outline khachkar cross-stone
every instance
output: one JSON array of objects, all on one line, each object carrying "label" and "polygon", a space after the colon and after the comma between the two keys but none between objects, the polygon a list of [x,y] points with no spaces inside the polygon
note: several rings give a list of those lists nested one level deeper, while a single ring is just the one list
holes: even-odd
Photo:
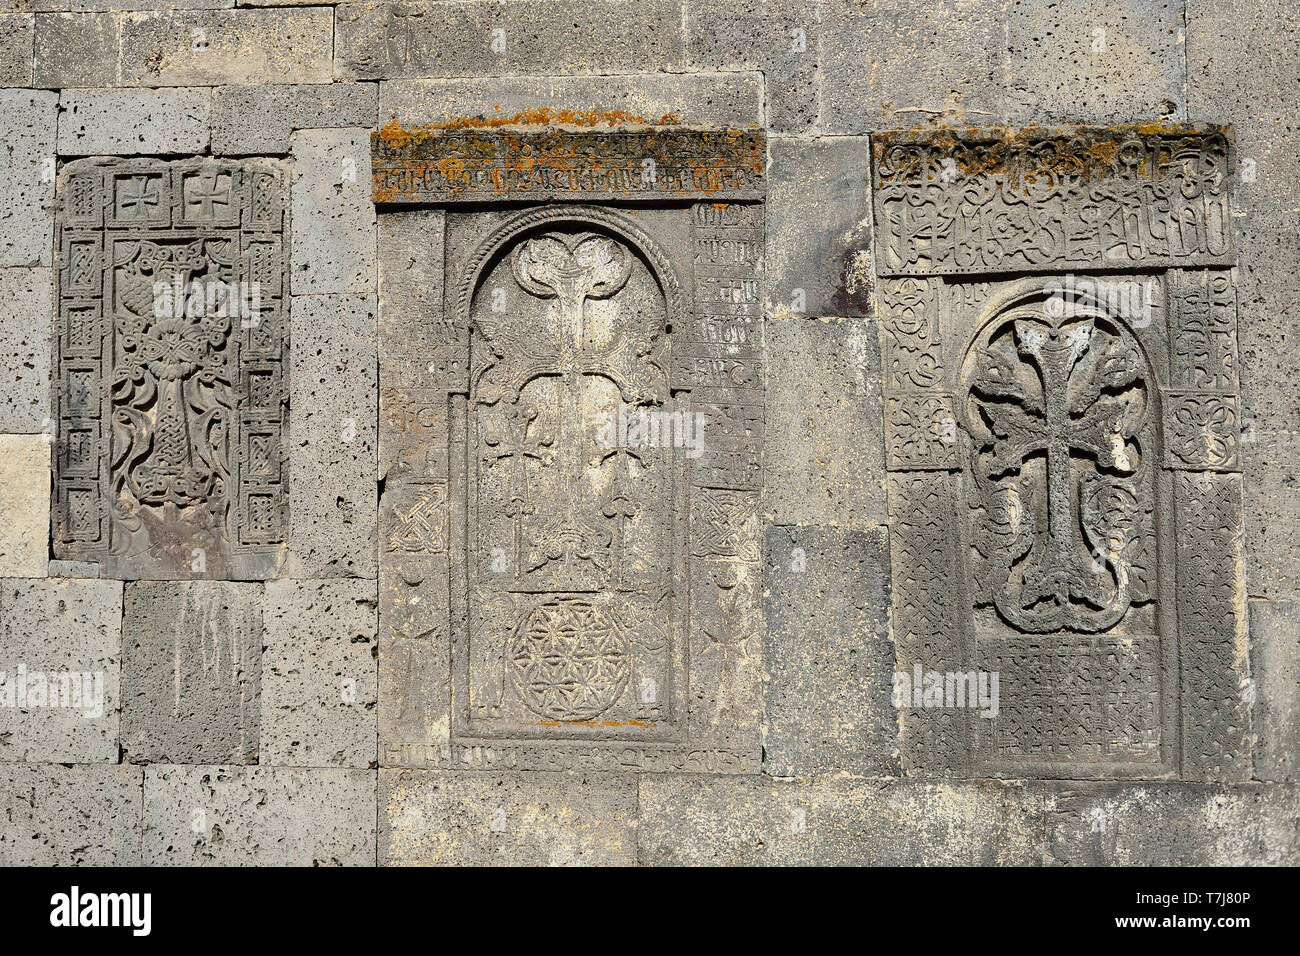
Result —
[{"label": "khachkar cross-stone", "polygon": [[[1098,632],[1117,624],[1133,601],[1131,574],[1142,536],[1139,485],[1132,480],[1142,466],[1137,436],[1146,414],[1143,363],[1136,346],[1105,316],[1054,297],[1003,315],[978,353],[969,392],[968,414],[975,443],[975,478],[985,519],[976,548],[1000,573],[989,584],[995,606],[1009,622],[1026,632],[1042,633],[1065,629]],[[1037,502],[1035,459],[1045,473],[1046,501]],[[1046,510],[1046,536],[1035,526]]]}]

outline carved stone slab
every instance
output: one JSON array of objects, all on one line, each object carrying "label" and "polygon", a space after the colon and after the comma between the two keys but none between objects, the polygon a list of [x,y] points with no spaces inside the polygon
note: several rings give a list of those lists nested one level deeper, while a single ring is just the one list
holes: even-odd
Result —
[{"label": "carved stone slab", "polygon": [[894,626],[900,672],[999,675],[1000,706],[991,714],[941,698],[911,701],[902,718],[903,759],[913,772],[1065,777],[1164,776],[1234,779],[1250,772],[1242,756],[1248,719],[1238,689],[1247,676],[1238,563],[1240,540],[1239,411],[1234,276],[1230,268],[1203,268],[1229,251],[1226,162],[1229,133],[1208,128],[1173,132],[1122,128],[1046,133],[889,134],[876,141],[878,254],[888,263],[880,291],[886,465],[889,469]]},{"label": "carved stone slab", "polygon": [[761,328],[762,206],[708,201],[639,207],[635,216],[597,205],[564,203],[518,208],[466,206],[381,215],[381,457],[386,470],[381,508],[380,699],[381,764],[393,766],[754,772],[760,769],[762,607],[759,490],[762,441]]},{"label": "carved stone slab", "polygon": [[1216,126],[1147,124],[1115,127],[1030,128],[1022,131],[986,130],[887,133],[873,138],[873,179],[876,222],[876,266],[880,275],[930,275],[1129,267],[1143,265],[1177,266],[1232,265],[1235,261],[1227,191],[1233,162],[1231,132]]},{"label": "carved stone slab", "polygon": [[273,161],[90,159],[68,163],[59,175],[58,338],[56,347],[53,540],[56,557],[100,562],[102,576],[133,578],[264,578],[275,574],[283,551],[286,501],[285,435],[287,408],[287,223],[284,170]]},{"label": "carved stone slab", "polygon": [[392,124],[372,134],[373,197],[377,203],[475,203],[509,199],[533,201],[564,200],[582,201],[691,199],[754,200],[763,196],[766,138],[761,130],[658,128],[600,131],[552,129],[526,132],[494,129],[404,129]]}]

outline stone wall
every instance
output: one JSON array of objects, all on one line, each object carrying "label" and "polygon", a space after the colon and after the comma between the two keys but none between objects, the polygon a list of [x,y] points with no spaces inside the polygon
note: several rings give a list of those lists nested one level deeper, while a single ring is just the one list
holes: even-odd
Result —
[{"label": "stone wall", "polygon": [[[564,0],[300,3],[269,0],[0,0],[0,351],[8,371],[0,421],[0,862],[46,864],[785,864],[1292,864],[1299,862],[1300,400],[1290,381],[1300,309],[1297,22],[1285,5],[1198,0],[1038,3],[1027,0]],[[1151,328],[1081,311],[1062,322],[1117,359],[1096,375],[1098,397],[1123,406],[1086,466],[1139,503],[1094,540],[1093,566],[1030,602],[1024,568],[970,531],[1011,499],[1044,519],[1083,497],[1053,479],[1031,449],[989,479],[969,458],[1009,437],[962,412],[1009,394],[962,357],[1029,333],[982,324],[994,302],[1030,303],[1043,277],[1120,273],[1157,291]],[[597,365],[606,403],[703,415],[703,454],[626,455],[599,529],[554,523],[608,487],[596,466],[569,451],[566,421],[592,421]],[[1111,198],[1133,142],[1152,149],[1140,196],[1119,200],[1153,244],[1092,249],[1072,235],[1048,266],[1015,256]],[[978,715],[895,705],[895,671],[1001,669],[1008,715],[996,732]],[[890,203],[955,202],[989,185],[1010,199],[998,232],[950,234],[952,262],[903,231]],[[575,142],[629,171],[631,194],[572,178],[539,194],[492,177]],[[216,327],[158,307],[158,286],[196,278],[257,284],[257,309]],[[1066,167],[1024,177],[998,151],[1042,138],[1028,127],[1067,128]],[[907,140],[936,151],[919,180],[883,176],[888,147]],[[921,309],[940,369],[922,367],[897,334]],[[1058,176],[1084,186],[1033,221],[1035,187]],[[444,150],[435,187],[411,188],[412,149]],[[1204,312],[1225,344],[1209,359],[1188,330]],[[1167,204],[1223,195],[1214,223]],[[501,164],[471,181],[463,160],[490,154]],[[1052,671],[1070,646],[1092,671]],[[544,323],[557,322],[559,352],[537,345]],[[928,305],[905,304],[919,286],[937,290]],[[984,242],[983,265],[957,265]]]}]

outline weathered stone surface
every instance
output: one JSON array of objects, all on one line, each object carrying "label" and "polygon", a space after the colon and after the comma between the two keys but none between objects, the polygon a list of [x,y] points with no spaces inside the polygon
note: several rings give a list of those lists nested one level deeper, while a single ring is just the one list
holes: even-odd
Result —
[{"label": "weathered stone surface", "polygon": [[764,773],[774,776],[801,776],[846,773],[863,776],[886,776],[899,774],[898,719],[891,697],[895,658],[889,618],[890,598],[889,553],[886,528],[853,529],[799,526],[766,529],[764,594],[766,607]]},{"label": "weathered stone surface", "polygon": [[105,12],[66,13],[38,13],[35,18],[34,61],[34,86],[56,89],[70,87],[101,87],[117,85],[119,79],[118,59],[121,30],[121,14]]},{"label": "weathered stone surface", "polygon": [[0,761],[21,761],[70,763],[117,762],[120,700],[119,687],[122,590],[121,582],[59,579],[31,581],[7,580],[0,583],[0,656],[5,674],[0,698]]},{"label": "weathered stone surface", "polygon": [[0,816],[5,825],[0,828],[0,866],[138,866],[141,860],[142,769],[123,765],[0,764]]},{"label": "weathered stone surface", "polygon": [[376,301],[373,295],[293,296],[292,395],[291,443],[289,456],[291,529],[288,568],[294,577],[374,577],[376,566],[376,420],[377,416]]},{"label": "weathered stone surface", "polygon": [[292,135],[292,150],[295,166],[292,200],[293,229],[292,244],[292,287],[294,295],[376,291],[376,239],[375,210],[370,198],[371,170],[370,131],[359,129],[303,130]]},{"label": "weathered stone surface", "polygon": [[203,764],[256,762],[258,756],[262,643],[262,585],[251,583],[219,582],[150,582],[127,583],[124,595],[122,655],[122,710],[121,741],[125,759],[137,763]]},{"label": "weathered stone surface", "polygon": [[266,584],[265,631],[262,671],[261,736],[260,764],[268,766],[337,767],[372,768],[376,761],[376,673],[377,601],[374,581],[277,581]]},{"label": "weathered stone surface", "polygon": [[46,268],[22,269],[0,269],[0,300],[6,304],[5,314],[0,323],[0,356],[10,374],[0,406],[0,433],[34,433],[50,428],[49,403],[51,340],[53,321],[52,296],[52,272]]},{"label": "weathered stone surface", "polygon": [[783,439],[767,446],[763,511],[777,524],[871,524],[885,520],[882,439],[875,423],[880,419],[880,351],[873,324],[863,319],[805,319],[773,317],[765,326],[769,372],[767,406],[768,426]]},{"label": "weathered stone surface", "polygon": [[39,434],[9,435],[0,433],[0,577],[25,578],[41,578],[47,574],[50,480],[49,464],[50,448],[48,436]]},{"label": "weathered stone surface", "polygon": [[641,780],[638,837],[640,863],[655,865],[1024,865],[1041,862],[1044,841],[1042,797],[1022,785],[848,780],[773,780],[758,778],[651,775]]},{"label": "weathered stone surface", "polygon": [[165,9],[185,10],[216,9],[234,7],[237,0],[6,0],[16,8],[40,12],[72,11],[77,12],[112,11],[124,12],[137,11],[157,11]]},{"label": "weathered stone surface", "polygon": [[353,84],[331,84],[251,86],[224,86],[212,91],[212,148],[215,155],[232,154],[248,155],[287,153],[290,149],[290,136],[295,130],[325,127],[375,127],[378,107],[378,84],[359,83]]},{"label": "weathered stone surface", "polygon": [[145,769],[144,796],[143,862],[148,865],[253,865],[286,866],[375,865],[375,772],[330,768],[219,767],[179,767],[153,766]]},{"label": "weathered stone surface", "polygon": [[861,174],[870,161],[870,143],[866,137],[842,137],[815,140],[775,137],[769,140],[769,167],[770,191],[767,208],[767,309],[776,315],[805,316],[863,316],[871,314],[874,276],[871,257],[872,219],[868,183]]},{"label": "weathered stone surface", "polygon": [[207,151],[209,140],[210,91],[204,89],[174,89],[168,90],[118,89],[114,90],[66,90],[61,94],[58,145],[60,155],[124,155],[201,153]]},{"label": "weathered stone surface", "polygon": [[1040,4],[1029,0],[1008,0],[1005,11],[1008,66],[1008,111],[1014,122],[1137,122],[1157,118],[1186,115],[1184,102],[1183,15],[1185,4],[1167,0],[1125,0],[1100,6],[1087,3]]},{"label": "weathered stone surface", "polygon": [[831,134],[857,134],[889,129],[904,129],[927,124],[982,125],[1001,121],[1005,114],[1004,26],[1001,1],[963,0],[958,4],[918,4],[903,0],[884,0],[866,5],[859,0],[827,0],[819,6],[823,34],[820,132]]},{"label": "weathered stone surface", "polygon": [[1250,667],[1253,683],[1248,686],[1254,697],[1252,709],[1252,729],[1255,739],[1254,778],[1267,781],[1296,781],[1300,774],[1300,756],[1295,745],[1300,738],[1300,702],[1296,690],[1300,682],[1300,606],[1293,602],[1251,600],[1249,606],[1250,646]]},{"label": "weathered stone surface", "polygon": [[54,552],[58,558],[96,560],[107,575],[137,578],[261,578],[273,575],[283,559],[285,525],[286,341],[288,335],[285,216],[286,171],[274,161],[92,159],[66,164],[60,172],[57,353],[54,391],[57,429]]},{"label": "weathered stone surface", "polygon": [[33,83],[34,16],[24,13],[0,13],[0,87],[26,87]]},{"label": "weathered stone surface", "polygon": [[393,121],[403,128],[448,124],[472,118],[503,127],[540,123],[579,124],[601,128],[628,123],[656,123],[667,117],[681,124],[726,128],[745,128],[762,123],[764,100],[763,76],[756,72],[703,73],[678,74],[656,73],[606,76],[561,75],[552,76],[397,79],[380,83],[379,127]]},{"label": "weathered stone surface", "polygon": [[532,866],[631,865],[637,861],[637,780],[626,775],[594,773],[485,773],[382,770],[380,774],[380,862],[384,865]]},{"label": "weathered stone surface", "polygon": [[810,130],[818,118],[820,27],[816,6],[793,0],[685,0],[685,28],[688,64],[693,68],[742,69],[762,70],[767,84],[767,126],[771,131],[796,132]]},{"label": "weathered stone surface", "polygon": [[123,84],[146,86],[216,86],[235,83],[247,85],[258,84],[323,83],[331,80],[333,17],[329,7],[295,9],[245,9],[125,14],[121,27],[121,67]]},{"label": "weathered stone surface", "polygon": [[1187,866],[1296,865],[1300,852],[1295,833],[1295,821],[1300,809],[1300,789],[1292,785],[1255,785],[1224,786],[1182,783],[1100,784],[1062,785],[1048,792],[1046,821],[1048,860],[1074,865],[1136,866]]},{"label": "weathered stone surface", "polygon": [[79,562],[50,559],[49,564],[49,577],[54,578],[58,577],[69,578],[99,578],[99,564],[91,562]]},{"label": "weathered stone surface", "polygon": [[490,0],[472,0],[450,4],[431,2],[394,3],[367,1],[342,3],[337,9],[335,74],[338,79],[368,79],[407,76],[543,75],[565,73],[615,73],[667,71],[683,62],[681,7],[677,0],[598,0],[579,9],[564,0],[538,0],[525,4],[501,5]]},{"label": "weathered stone surface", "polygon": [[19,266],[50,266],[52,261],[55,135],[58,95],[52,92],[0,89],[0,132],[7,147],[0,154],[0,267]]}]

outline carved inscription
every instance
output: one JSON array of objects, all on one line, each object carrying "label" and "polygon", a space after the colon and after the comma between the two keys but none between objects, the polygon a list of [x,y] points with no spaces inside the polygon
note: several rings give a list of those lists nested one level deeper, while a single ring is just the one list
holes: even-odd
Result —
[{"label": "carved inscription", "polygon": [[284,540],[286,490],[283,443],[287,421],[285,270],[287,240],[283,173],[274,163],[254,161],[79,160],[64,167],[59,182],[63,206],[59,234],[59,334],[57,346],[54,543],[59,557],[101,562],[102,573],[123,577],[259,578],[274,575]]}]

